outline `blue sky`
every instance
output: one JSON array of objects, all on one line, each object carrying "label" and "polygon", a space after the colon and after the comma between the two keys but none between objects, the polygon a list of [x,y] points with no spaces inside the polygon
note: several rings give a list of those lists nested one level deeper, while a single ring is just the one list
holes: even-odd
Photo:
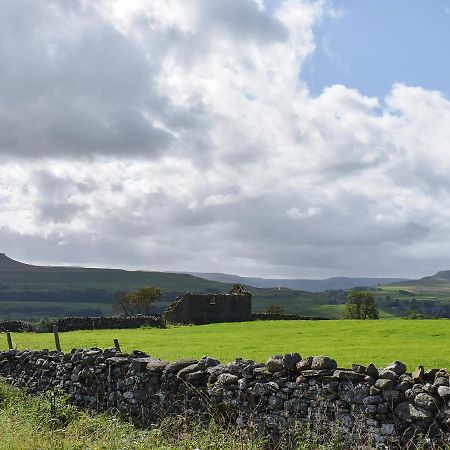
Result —
[{"label": "blue sky", "polygon": [[302,76],[308,83],[312,92],[318,95],[326,85],[341,84],[360,90],[364,95],[383,97],[389,92],[393,83],[401,82],[411,86],[419,86],[433,90],[439,90],[450,98],[450,0],[335,0],[331,3],[339,13],[337,17],[326,17],[315,29],[317,49],[310,57],[304,69]]}]

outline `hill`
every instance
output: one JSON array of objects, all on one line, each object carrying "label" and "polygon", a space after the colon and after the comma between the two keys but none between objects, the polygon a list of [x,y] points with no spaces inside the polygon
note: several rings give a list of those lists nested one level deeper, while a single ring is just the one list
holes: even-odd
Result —
[{"label": "hill", "polygon": [[[176,296],[188,291],[203,292],[227,292],[233,283],[224,283],[205,279],[189,274],[148,271],[130,271],[119,269],[90,268],[58,266],[37,266],[21,263],[1,254],[0,259],[0,319],[34,319],[72,315],[100,315],[117,313],[113,307],[113,294],[117,291],[127,291],[145,285],[152,285],[161,288],[164,294],[162,300],[155,305],[155,311],[160,312],[172,302]],[[253,311],[258,312],[264,311],[270,304],[279,304],[288,312],[309,315],[325,315],[331,317],[338,317],[342,306],[337,299],[329,296],[296,290],[273,288],[255,288],[247,285],[253,296]]]},{"label": "hill", "polygon": [[374,287],[384,284],[405,281],[405,279],[397,278],[371,278],[349,277],[335,277],[324,279],[287,279],[269,278],[243,277],[236,275],[220,273],[211,273],[189,272],[193,275],[204,278],[209,280],[227,283],[238,283],[259,288],[266,288],[279,287],[314,292],[322,292],[330,290],[349,289],[357,287]]},{"label": "hill", "polygon": [[406,315],[410,311],[420,312],[425,315],[450,318],[450,271],[441,271],[435,274],[418,279],[386,284],[377,288],[375,295],[385,311],[389,312],[395,315]]}]

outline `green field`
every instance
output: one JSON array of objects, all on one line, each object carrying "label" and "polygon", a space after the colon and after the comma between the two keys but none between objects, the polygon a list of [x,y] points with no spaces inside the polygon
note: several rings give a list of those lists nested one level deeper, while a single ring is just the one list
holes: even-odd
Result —
[{"label": "green field", "polygon": [[[397,359],[406,363],[411,371],[419,364],[429,367],[450,367],[450,320],[415,320],[344,321],[332,320],[328,321],[264,321],[172,327],[165,329],[107,330],[79,331],[60,334],[63,350],[69,351],[73,348],[81,348],[95,346],[102,348],[112,347],[113,338],[118,338],[124,351],[139,349],[159,358],[172,360],[182,358],[199,358],[207,354],[227,362],[239,357],[263,361],[273,354],[298,351],[302,356],[324,354],[335,358],[340,366],[344,367],[356,363],[366,364],[372,362],[379,366],[383,366]],[[49,334],[15,333],[13,337],[14,345],[22,349],[33,349],[54,348],[53,336]],[[6,337],[0,334],[0,349],[6,349]]]}]

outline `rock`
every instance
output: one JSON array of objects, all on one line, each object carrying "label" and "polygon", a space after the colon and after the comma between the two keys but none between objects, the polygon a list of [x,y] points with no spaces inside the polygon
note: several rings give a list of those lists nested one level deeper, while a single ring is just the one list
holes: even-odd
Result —
[{"label": "rock", "polygon": [[396,416],[402,420],[406,422],[411,422],[414,420],[423,420],[427,421],[433,418],[433,414],[429,411],[423,409],[414,405],[407,401],[404,401],[397,405],[394,411]]},{"label": "rock", "polygon": [[270,373],[274,373],[283,371],[284,368],[283,363],[283,356],[281,355],[274,355],[270,357],[266,363],[267,368]]},{"label": "rock", "polygon": [[283,409],[284,405],[284,401],[283,399],[278,397],[278,396],[273,395],[271,396],[270,396],[268,401],[269,407],[270,409],[275,410],[279,410]]},{"label": "rock", "polygon": [[427,382],[432,383],[434,382],[436,373],[439,372],[439,369],[438,369],[433,368],[426,371],[425,370],[424,376],[424,380]]},{"label": "rock", "polygon": [[375,387],[382,390],[387,389],[392,389],[395,387],[396,383],[394,380],[379,378],[375,383]]},{"label": "rock", "polygon": [[185,377],[183,378],[189,383],[193,383],[191,382],[197,381],[201,379],[206,378],[206,372],[202,370],[198,370],[198,371],[186,373]]},{"label": "rock", "polygon": [[216,366],[220,364],[220,361],[216,359],[207,356],[203,356],[198,362],[198,364],[199,370],[203,370],[203,371],[211,367],[212,367]]},{"label": "rock", "polygon": [[446,401],[450,400],[450,387],[446,386],[439,386],[438,389],[438,395],[445,401]]},{"label": "rock", "polygon": [[308,358],[302,360],[297,363],[296,366],[298,372],[301,372],[305,370],[310,370],[312,365],[313,358],[312,357],[308,357]]},{"label": "rock", "polygon": [[389,403],[389,404],[396,403],[400,400],[402,394],[398,391],[393,389],[384,389],[382,393],[382,397],[385,401]]},{"label": "rock", "polygon": [[227,386],[237,384],[239,378],[237,376],[227,373],[222,373],[217,379],[216,384],[220,386]]},{"label": "rock", "polygon": [[313,370],[333,370],[337,369],[337,364],[335,360],[325,356],[320,355],[318,356],[314,356],[312,361],[311,368]]},{"label": "rock", "polygon": [[438,386],[436,387],[443,386],[449,386],[449,378],[447,377],[436,377],[434,382],[434,386]]},{"label": "rock", "polygon": [[180,361],[171,362],[167,364],[164,371],[166,374],[171,373],[178,373],[180,370],[197,363],[197,360],[178,360]]},{"label": "rock", "polygon": [[341,370],[335,370],[333,374],[333,377],[338,379],[341,380],[360,381],[364,380],[365,376],[364,374],[354,372],[353,370],[345,370],[339,369]]},{"label": "rock", "polygon": [[187,375],[187,374],[192,373],[199,371],[199,366],[196,362],[195,364],[189,365],[185,367],[178,371],[177,376],[178,379],[185,380]]},{"label": "rock", "polygon": [[321,377],[330,376],[333,374],[333,370],[303,370],[300,374],[300,376],[296,379],[301,381],[302,377],[310,378],[313,377]]},{"label": "rock", "polygon": [[380,369],[379,372],[379,378],[383,379],[387,379],[396,381],[399,379],[399,375],[395,372],[389,369]]},{"label": "rock", "polygon": [[415,382],[419,382],[423,383],[424,379],[424,367],[419,365],[414,371],[411,376],[412,380]]},{"label": "rock", "polygon": [[401,392],[405,392],[413,386],[412,382],[410,381],[405,381],[402,381],[395,386],[395,389]]},{"label": "rock", "polygon": [[363,374],[365,374],[367,368],[365,366],[357,364],[352,364],[352,371],[356,373]]},{"label": "rock", "polygon": [[378,378],[378,370],[373,363],[370,363],[367,367],[365,371],[366,374],[374,378]]},{"label": "rock", "polygon": [[381,426],[381,433],[385,435],[394,435],[395,431],[395,425],[391,423],[383,423]]},{"label": "rock", "polygon": [[154,359],[148,363],[145,369],[149,372],[154,372],[158,373],[163,372],[168,364],[168,363],[169,362],[160,360]]},{"label": "rock", "polygon": [[375,396],[369,396],[365,398],[364,397],[363,404],[366,405],[376,405],[382,402],[382,400],[381,396],[377,395],[373,395]]},{"label": "rock", "polygon": [[420,407],[424,409],[432,411],[437,410],[439,406],[439,404],[438,406],[439,401],[429,394],[425,393],[421,393],[417,394],[414,400],[415,404]]},{"label": "rock", "polygon": [[288,353],[283,356],[282,360],[283,368],[286,370],[295,370],[296,368],[296,364],[301,361],[301,356],[297,353]]},{"label": "rock", "polygon": [[406,371],[406,365],[403,363],[399,361],[394,361],[385,368],[388,370],[390,370],[394,372],[399,376],[405,373]]}]

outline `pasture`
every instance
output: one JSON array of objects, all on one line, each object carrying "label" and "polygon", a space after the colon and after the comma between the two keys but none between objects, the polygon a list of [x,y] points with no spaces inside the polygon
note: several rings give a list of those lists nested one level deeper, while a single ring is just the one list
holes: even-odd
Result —
[{"label": "pasture", "polygon": [[[184,358],[199,358],[205,355],[213,356],[226,363],[240,357],[264,362],[269,356],[277,353],[298,352],[303,356],[323,354],[335,358],[341,367],[349,366],[353,363],[365,364],[372,362],[381,367],[397,359],[407,364],[411,371],[420,363],[427,368],[434,367],[443,367],[450,368],[450,320],[394,320],[371,321],[341,320],[319,321],[261,321],[238,323],[225,323],[196,326],[182,326],[163,329],[152,328],[108,330],[78,331],[59,334],[64,352],[74,348],[97,347],[103,348],[112,347],[114,337],[118,338],[123,351],[138,349],[158,358],[172,360]],[[53,335],[49,333],[13,333],[13,345],[20,349],[54,349]],[[7,348],[5,335],[0,333],[0,350]]]}]

